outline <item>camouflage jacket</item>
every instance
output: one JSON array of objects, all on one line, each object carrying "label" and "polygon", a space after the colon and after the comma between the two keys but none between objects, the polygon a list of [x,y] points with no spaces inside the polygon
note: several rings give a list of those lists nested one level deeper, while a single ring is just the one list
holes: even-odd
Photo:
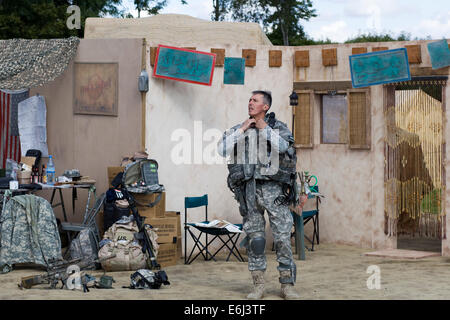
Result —
[{"label": "camouflage jacket", "polygon": [[292,165],[294,166],[291,171],[295,172],[296,157],[295,153],[293,136],[286,124],[276,119],[273,113],[273,120],[270,119],[270,114],[266,114],[264,121],[269,124],[265,128],[261,130],[250,128],[243,134],[240,129],[241,123],[224,132],[222,139],[218,143],[218,153],[224,157],[230,156],[230,163],[234,165],[241,165],[245,176],[244,180],[249,180],[253,178],[261,180],[278,180],[279,169],[284,169],[286,163],[285,159],[291,158]]},{"label": "camouflage jacket", "polygon": [[1,215],[0,222],[1,239],[0,256],[0,267],[5,272],[12,270],[12,265],[18,263],[31,263],[46,266],[49,259],[61,259],[61,243],[56,220],[51,206],[49,202],[43,198],[32,195],[20,195],[11,198],[6,204]]}]

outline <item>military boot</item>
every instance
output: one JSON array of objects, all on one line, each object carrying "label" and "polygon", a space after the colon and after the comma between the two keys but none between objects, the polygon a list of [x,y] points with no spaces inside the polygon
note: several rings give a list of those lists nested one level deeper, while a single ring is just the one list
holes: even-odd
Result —
[{"label": "military boot", "polygon": [[[293,283],[283,283],[282,281],[281,286],[281,297],[285,299],[286,300],[293,300],[300,299],[300,295],[295,291]],[[280,274],[280,282],[284,279],[290,279],[291,277],[291,272],[292,271],[289,270],[285,271],[281,271]]]},{"label": "military boot", "polygon": [[264,295],[264,271],[260,270],[255,270],[257,271],[251,271],[253,282],[254,287],[252,292],[247,296],[247,299],[253,299],[257,300],[258,299],[262,299]]}]

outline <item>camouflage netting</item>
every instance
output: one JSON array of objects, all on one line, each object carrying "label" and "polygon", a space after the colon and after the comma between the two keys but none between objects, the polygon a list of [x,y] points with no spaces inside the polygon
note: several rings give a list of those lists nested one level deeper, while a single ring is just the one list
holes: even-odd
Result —
[{"label": "camouflage netting", "polygon": [[65,39],[20,39],[0,40],[0,88],[4,89],[15,90],[25,88],[30,88],[40,86],[55,79],[64,72],[70,62],[74,58],[80,40],[76,36]]}]

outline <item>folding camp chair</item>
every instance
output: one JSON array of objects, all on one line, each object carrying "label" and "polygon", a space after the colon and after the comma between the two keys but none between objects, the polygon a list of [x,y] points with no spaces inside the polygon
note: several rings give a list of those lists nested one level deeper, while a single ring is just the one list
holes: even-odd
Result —
[{"label": "folding camp chair", "polygon": [[[227,247],[229,251],[226,261],[228,261],[232,253],[239,261],[244,262],[244,261],[236,245],[238,238],[239,240],[240,232],[231,232],[224,228],[215,228],[199,226],[194,223],[187,223],[188,208],[193,208],[205,206],[205,220],[201,223],[209,223],[208,218],[208,195],[206,194],[200,197],[185,197],[185,255],[185,264],[189,264],[192,262],[201,254],[205,260],[212,260],[216,261],[215,256],[225,247]],[[222,243],[222,246],[213,254],[208,250],[208,246],[218,238]],[[194,242],[194,245],[189,255],[187,255],[187,238],[188,232]],[[194,228],[200,232],[197,236],[191,229]],[[205,241],[203,244],[200,237],[205,233]],[[196,247],[199,251],[193,258],[192,256]],[[235,226],[242,230],[242,224],[235,224]],[[208,235],[214,236],[208,242]]]},{"label": "folding camp chair", "polygon": [[[316,209],[302,212],[303,220],[303,224],[305,225],[309,222],[311,221],[313,226],[313,232],[312,239],[311,239],[305,235],[305,237],[311,244],[311,249],[307,248],[308,250],[313,251],[314,251],[314,245],[315,243],[320,244],[319,239],[319,203],[321,202],[320,198],[321,197],[316,195],[308,194],[308,199],[314,199],[315,197],[316,203]],[[311,188],[312,193],[313,192],[318,194],[319,190],[318,186],[315,186]]]}]

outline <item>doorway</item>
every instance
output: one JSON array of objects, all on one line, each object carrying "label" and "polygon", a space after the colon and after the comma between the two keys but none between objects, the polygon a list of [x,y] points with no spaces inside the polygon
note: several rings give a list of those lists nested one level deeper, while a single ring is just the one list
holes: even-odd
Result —
[{"label": "doorway", "polygon": [[444,169],[445,145],[443,137],[443,117],[445,110],[443,99],[446,82],[446,77],[421,77],[414,78],[410,81],[391,84],[384,87],[385,98],[384,109],[386,122],[385,135],[385,234],[397,237],[397,248],[413,250],[441,252],[441,241],[446,235],[444,197],[445,191],[445,173]]}]

